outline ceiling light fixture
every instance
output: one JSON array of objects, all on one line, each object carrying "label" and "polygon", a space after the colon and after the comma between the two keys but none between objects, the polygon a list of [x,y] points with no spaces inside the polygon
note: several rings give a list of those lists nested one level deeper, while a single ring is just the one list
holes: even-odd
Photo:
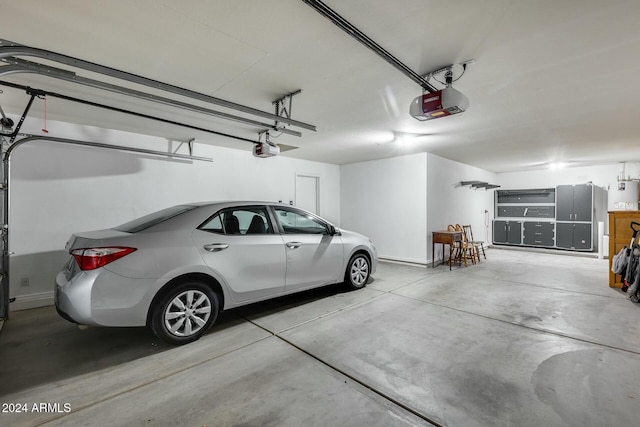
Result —
[{"label": "ceiling light fixture", "polygon": [[548,164],[549,169],[553,170],[562,169],[566,167],[566,163],[562,162],[552,162]]},{"label": "ceiling light fixture", "polygon": [[394,132],[394,137],[393,141],[400,147],[413,145],[416,141],[417,137],[420,136],[412,133],[396,132]]}]

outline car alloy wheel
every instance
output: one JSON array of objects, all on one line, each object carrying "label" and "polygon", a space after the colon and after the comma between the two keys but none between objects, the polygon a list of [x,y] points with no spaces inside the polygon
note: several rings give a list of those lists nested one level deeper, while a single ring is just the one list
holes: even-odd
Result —
[{"label": "car alloy wheel", "polygon": [[370,273],[369,260],[364,254],[357,254],[352,257],[348,265],[347,271],[345,275],[345,282],[353,289],[359,289],[365,286],[369,278]]},{"label": "car alloy wheel", "polygon": [[167,292],[154,304],[154,308],[150,316],[150,326],[155,335],[167,343],[177,345],[185,344],[199,339],[210,327],[216,320],[219,308],[218,296],[209,286],[198,282],[186,282],[175,286]]},{"label": "car alloy wheel", "polygon": [[188,290],[177,295],[169,304],[164,312],[164,322],[165,326],[169,332],[179,337],[188,337],[199,332],[206,324],[211,314],[211,302],[206,294],[197,290]]}]

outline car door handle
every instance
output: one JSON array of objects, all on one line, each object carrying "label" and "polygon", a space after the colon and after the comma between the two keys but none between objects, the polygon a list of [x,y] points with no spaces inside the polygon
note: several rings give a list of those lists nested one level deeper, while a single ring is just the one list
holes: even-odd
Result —
[{"label": "car door handle", "polygon": [[215,252],[223,250],[228,248],[229,246],[228,244],[218,243],[212,243],[214,244],[210,244],[204,245],[204,249],[209,252]]},{"label": "car door handle", "polygon": [[288,248],[295,249],[301,246],[303,244],[300,242],[287,242],[286,245]]}]

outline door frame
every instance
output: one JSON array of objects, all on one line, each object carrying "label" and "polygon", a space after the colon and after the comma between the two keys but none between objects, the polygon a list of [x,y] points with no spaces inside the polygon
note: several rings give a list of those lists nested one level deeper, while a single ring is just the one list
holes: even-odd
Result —
[{"label": "door frame", "polygon": [[316,201],[316,210],[318,211],[312,213],[320,216],[320,175],[307,173],[295,173],[294,194],[295,192],[294,202],[295,206],[298,206],[298,177],[307,178],[311,178],[315,179]]}]

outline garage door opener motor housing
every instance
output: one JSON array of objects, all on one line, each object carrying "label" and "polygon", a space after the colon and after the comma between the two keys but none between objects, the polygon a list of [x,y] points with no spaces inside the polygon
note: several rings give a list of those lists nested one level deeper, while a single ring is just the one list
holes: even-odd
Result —
[{"label": "garage door opener motor housing", "polygon": [[466,111],[469,107],[469,100],[465,95],[452,87],[448,87],[441,90],[430,93],[426,93],[415,98],[410,105],[410,115],[416,119],[422,121],[430,120],[451,115],[460,113]]}]

